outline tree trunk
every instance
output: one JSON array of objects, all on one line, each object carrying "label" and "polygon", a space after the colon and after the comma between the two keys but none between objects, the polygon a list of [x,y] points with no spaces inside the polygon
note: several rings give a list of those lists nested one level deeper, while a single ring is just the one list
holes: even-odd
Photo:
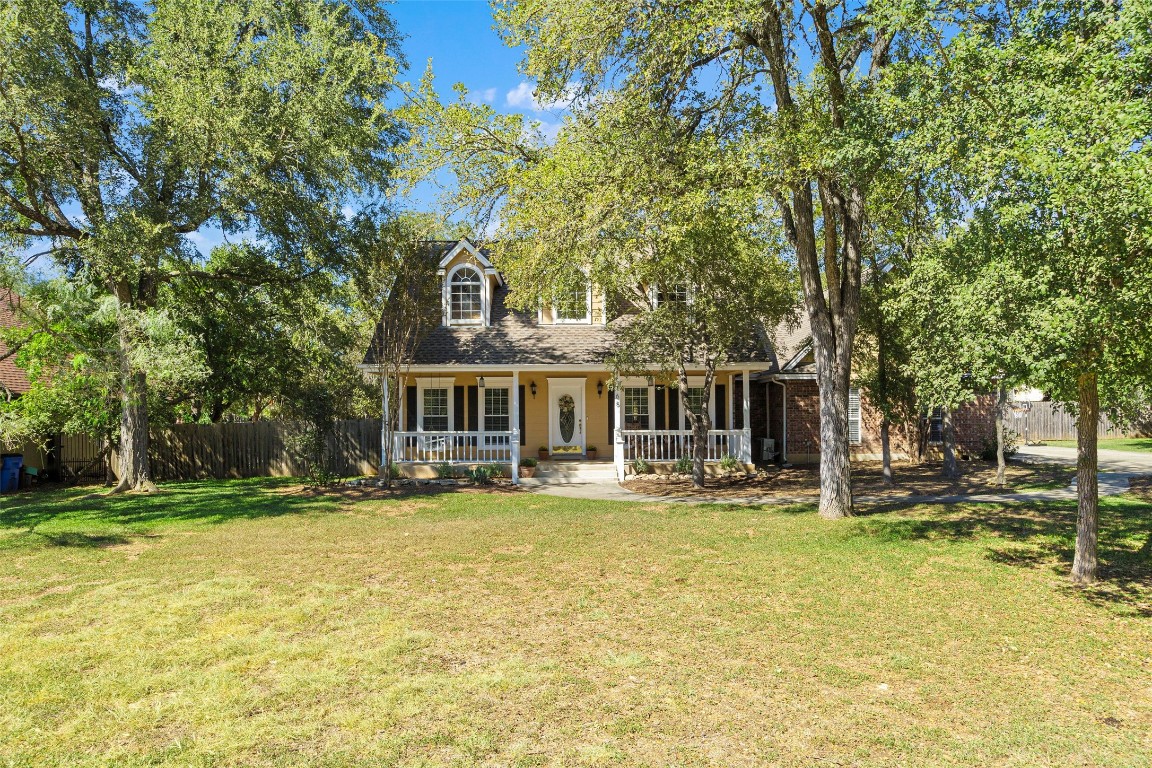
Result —
[{"label": "tree trunk", "polygon": [[705,471],[708,442],[708,434],[710,426],[708,417],[706,413],[693,419],[693,463],[692,474],[693,488],[705,488]]},{"label": "tree trunk", "polygon": [[1097,577],[1097,553],[1098,543],[1097,424],[1099,416],[1098,384],[1095,372],[1080,374],[1078,381],[1079,414],[1077,421],[1077,466],[1078,512],[1076,545],[1071,577],[1076,584],[1086,585],[1095,582]]},{"label": "tree trunk", "polygon": [[997,467],[996,482],[997,486],[1002,487],[1006,484],[1005,430],[1004,415],[1007,393],[1003,382],[1001,381],[998,388],[995,416],[995,426],[997,449]]},{"label": "tree trunk", "polygon": [[830,364],[826,370],[817,372],[820,395],[820,492],[819,514],[826,519],[837,519],[853,515],[850,467],[850,454],[848,434],[848,369]]},{"label": "tree trunk", "polygon": [[156,487],[150,478],[149,463],[149,422],[147,398],[147,378],[145,372],[132,370],[131,362],[132,340],[127,318],[119,319],[119,351],[121,399],[119,482],[111,492],[116,493],[128,491],[155,491]]},{"label": "tree trunk", "polygon": [[948,479],[956,479],[959,474],[955,446],[955,433],[952,418],[952,412],[950,406],[942,409],[942,438],[943,460],[943,476]]},{"label": "tree trunk", "polygon": [[880,430],[882,453],[882,470],[883,482],[885,486],[892,486],[894,483],[892,469],[890,438],[890,423],[887,417],[883,417]]}]

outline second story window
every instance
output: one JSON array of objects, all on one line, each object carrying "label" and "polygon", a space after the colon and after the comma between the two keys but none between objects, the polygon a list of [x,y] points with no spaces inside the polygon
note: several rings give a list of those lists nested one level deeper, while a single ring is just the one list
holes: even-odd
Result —
[{"label": "second story window", "polygon": [[590,323],[591,305],[591,293],[587,284],[559,293],[556,298],[554,309],[554,323]]},{"label": "second story window", "polygon": [[483,284],[482,277],[478,271],[470,267],[461,267],[451,274],[449,288],[449,322],[453,324],[481,324],[483,320],[483,311],[482,300]]}]

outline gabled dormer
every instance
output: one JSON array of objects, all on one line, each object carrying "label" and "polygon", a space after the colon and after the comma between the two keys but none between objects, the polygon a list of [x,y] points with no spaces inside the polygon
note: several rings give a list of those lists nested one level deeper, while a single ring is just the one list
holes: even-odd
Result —
[{"label": "gabled dormer", "polygon": [[493,294],[496,287],[503,284],[502,278],[489,259],[481,250],[465,238],[457,242],[439,261],[438,271],[442,284],[442,323],[447,326],[486,326],[491,325]]}]

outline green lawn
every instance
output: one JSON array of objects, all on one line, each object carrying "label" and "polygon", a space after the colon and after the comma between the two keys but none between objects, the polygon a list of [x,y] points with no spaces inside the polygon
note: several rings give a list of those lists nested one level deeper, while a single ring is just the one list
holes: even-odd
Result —
[{"label": "green lawn", "polygon": [[[1152,452],[1152,438],[1107,438],[1098,440],[1098,448],[1103,449],[1123,451]],[[1044,440],[1044,445],[1077,448],[1076,440]]]},{"label": "green lawn", "polygon": [[391,500],[309,496],[278,482],[172,484],[155,497],[81,499],[78,493],[0,498],[0,766],[531,766],[535,765],[1148,766],[1152,757],[1152,506],[1131,497],[1104,501],[1102,539],[1108,586],[1085,592],[1066,586],[1074,512],[1070,505],[1007,509],[977,505],[882,511],[838,523],[821,522],[810,508],[760,509],[584,502],[525,494],[456,493]]}]

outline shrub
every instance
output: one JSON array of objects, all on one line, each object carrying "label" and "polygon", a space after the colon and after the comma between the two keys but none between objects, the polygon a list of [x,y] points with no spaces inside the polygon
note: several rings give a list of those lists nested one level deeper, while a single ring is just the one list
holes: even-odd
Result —
[{"label": "shrub", "polygon": [[536,467],[538,464],[538,459],[534,457],[526,457],[521,459],[519,463],[521,467]]},{"label": "shrub", "polygon": [[691,474],[693,467],[693,458],[689,455],[682,455],[676,462],[674,466],[674,471],[679,474]]},{"label": "shrub", "polygon": [[448,479],[455,476],[455,469],[449,462],[441,462],[434,467],[438,478],[444,479]]},{"label": "shrub", "polygon": [[742,468],[742,464],[731,454],[727,454],[718,462],[721,469],[727,472],[733,472]]},{"label": "shrub", "polygon": [[471,481],[477,485],[490,485],[492,482],[492,474],[489,466],[482,465],[468,471],[468,476]]},{"label": "shrub", "polygon": [[509,469],[507,465],[499,463],[493,463],[486,465],[491,478],[504,477],[510,475]]},{"label": "shrub", "polygon": [[648,461],[643,458],[638,458],[633,461],[633,469],[636,474],[648,474],[653,471],[653,467]]},{"label": "shrub", "polygon": [[[997,457],[997,444],[994,432],[992,435],[982,438],[981,443],[980,458],[985,461],[996,461]],[[1018,440],[1019,436],[1015,431],[1005,427],[1004,432],[1004,447],[1005,459],[1009,458],[1017,453],[1019,448]]]}]

